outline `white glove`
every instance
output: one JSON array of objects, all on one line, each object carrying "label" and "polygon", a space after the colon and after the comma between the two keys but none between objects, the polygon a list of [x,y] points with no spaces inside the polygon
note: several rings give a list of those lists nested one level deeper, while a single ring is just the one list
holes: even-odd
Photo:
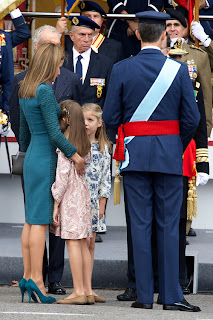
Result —
[{"label": "white glove", "polygon": [[7,124],[2,124],[4,125],[0,124],[0,136],[7,136],[10,131],[11,130],[9,124],[8,126],[8,122]]},{"label": "white glove", "polygon": [[201,24],[196,21],[193,21],[192,26],[192,33],[198,40],[202,42],[205,47],[208,47],[210,45],[211,39],[210,39],[208,34],[205,33],[204,29]]},{"label": "white glove", "polygon": [[206,183],[207,183],[209,179],[209,175],[206,173],[202,172],[198,172],[196,178],[196,186],[202,185],[200,186],[206,185]]}]

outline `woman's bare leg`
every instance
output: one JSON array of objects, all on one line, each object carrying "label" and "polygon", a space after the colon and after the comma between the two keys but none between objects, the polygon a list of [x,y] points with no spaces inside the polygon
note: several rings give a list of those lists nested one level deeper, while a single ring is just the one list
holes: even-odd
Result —
[{"label": "woman's bare leg", "polygon": [[31,227],[29,239],[30,255],[31,261],[31,278],[36,284],[44,295],[46,295],[45,286],[44,287],[43,276],[43,260],[45,244],[45,240],[47,225],[31,225]]},{"label": "woman's bare leg", "polygon": [[30,254],[29,239],[30,235],[31,225],[25,222],[22,233],[21,240],[22,250],[24,269],[24,273],[23,277],[27,280],[31,277],[31,263]]}]

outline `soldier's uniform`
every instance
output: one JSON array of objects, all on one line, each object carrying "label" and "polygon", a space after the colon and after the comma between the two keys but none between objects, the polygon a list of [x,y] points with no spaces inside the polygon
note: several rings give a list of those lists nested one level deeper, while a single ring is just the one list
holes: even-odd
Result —
[{"label": "soldier's uniform", "polygon": [[212,127],[212,96],[211,75],[211,71],[208,57],[207,53],[202,50],[203,49],[198,48],[193,45],[189,45],[185,43],[183,45],[183,49],[187,50],[187,54],[183,55],[181,61],[185,63],[189,62],[196,67],[197,71],[197,81],[200,82],[203,92],[204,102],[206,114],[207,132],[208,137],[210,136]]},{"label": "soldier's uniform", "polygon": [[[193,90],[186,65],[166,58],[160,51],[158,47],[144,47],[138,55],[120,62],[113,66],[108,92],[104,107],[103,119],[107,125],[116,128],[122,123],[118,133],[120,138],[124,135],[126,143],[126,155],[121,167],[123,176],[131,222],[132,237],[138,302],[145,308],[144,304],[153,304],[153,280],[151,246],[151,228],[154,215],[156,219],[158,246],[158,253],[159,287],[162,303],[166,305],[181,301],[183,297],[178,281],[178,237],[179,217],[182,200],[182,158],[183,150],[188,144],[197,128],[200,119],[199,112],[194,97]],[[175,72],[175,76],[169,85],[169,89],[162,92],[162,88],[158,83],[159,75],[164,74],[163,69],[167,72]],[[180,128],[179,132],[161,131],[168,128],[173,123],[170,128],[175,129],[173,121],[178,121]],[[155,13],[150,16],[170,18],[162,13]],[[150,17],[149,13],[139,13],[139,17],[146,15]],[[163,82],[168,81],[168,76],[164,75]],[[153,126],[161,126],[160,131],[156,130]],[[120,152],[124,157],[124,149]],[[156,92],[152,92],[153,88],[156,88]],[[168,119],[168,124],[163,123]],[[165,67],[171,63],[170,67]]]},{"label": "soldier's uniform", "polygon": [[16,46],[20,44],[24,41],[30,38],[31,34],[29,29],[23,16],[20,13],[20,16],[12,19],[15,29],[15,30],[10,32],[6,32],[0,28],[0,83],[2,92],[1,99],[1,106],[4,111],[9,111],[9,99],[11,88],[12,83],[14,76],[14,72],[13,53],[12,49]]},{"label": "soldier's uniform", "polygon": [[[132,56],[130,55],[135,55],[140,51],[141,47],[140,42],[135,35],[127,37],[127,33],[128,25],[126,21],[121,19],[118,19],[111,21],[111,25],[108,26],[109,30],[109,37],[121,42],[123,46],[124,52],[124,57],[126,58]],[[163,6],[163,0],[153,0],[149,1],[145,0],[121,0],[123,1],[117,0],[107,0],[109,8],[110,13],[120,14],[124,10],[131,14],[148,10],[156,10],[160,11]]]}]

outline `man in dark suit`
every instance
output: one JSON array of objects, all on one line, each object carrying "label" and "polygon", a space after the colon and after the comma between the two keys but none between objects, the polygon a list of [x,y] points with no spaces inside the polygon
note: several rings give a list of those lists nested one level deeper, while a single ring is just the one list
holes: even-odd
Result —
[{"label": "man in dark suit", "polygon": [[[54,294],[65,294],[66,292],[60,283],[63,274],[64,262],[64,251],[65,241],[51,233],[49,233],[49,267],[47,260],[47,252],[45,249],[44,264],[44,278],[48,272],[48,292]],[[79,76],[68,70],[64,68],[60,68],[60,74],[52,85],[53,90],[57,101],[59,103],[64,100],[70,99],[75,100],[79,103],[81,103],[81,84]],[[27,71],[25,71],[15,76],[12,87],[9,105],[10,106],[11,122],[12,129],[15,135],[18,142],[19,142],[19,138],[20,110],[18,94],[19,86],[19,82],[24,79]],[[55,28],[51,26],[43,26],[36,30],[33,40],[35,49],[39,46],[39,44],[47,42],[47,43],[60,44],[60,39],[58,34]]]},{"label": "man in dark suit", "polygon": [[[121,42],[115,40],[110,38],[106,38],[101,32],[100,34],[100,29],[95,29],[92,43],[91,47],[95,53],[99,53],[107,57],[112,60],[113,64],[123,59],[124,58],[123,54],[123,50]],[[106,14],[102,7],[95,2],[91,1],[83,1],[79,3],[80,14],[83,16],[86,16],[92,20],[99,25],[102,30],[104,19],[104,17]],[[65,35],[65,50],[67,51],[72,50],[73,43],[72,42],[69,35]]]},{"label": "man in dark suit", "polygon": [[98,53],[95,53],[91,48],[92,43],[95,29],[100,29],[99,25],[90,19],[84,16],[77,17],[73,17],[71,21],[71,30],[69,34],[73,44],[66,52],[67,60],[66,58],[63,66],[69,70],[79,74],[82,82],[82,94],[81,96],[82,104],[89,102],[90,103],[96,103],[102,107],[104,103],[109,82],[110,75],[113,63],[109,58]]},{"label": "man in dark suit", "polygon": [[[137,30],[138,26],[138,20],[130,20],[114,19],[109,27],[109,32],[107,36],[121,42],[123,46],[124,52],[124,58],[128,58],[132,55],[136,55],[140,50],[140,42],[135,35],[135,31]],[[149,1],[145,0],[141,1],[142,0],[107,0],[109,8],[109,13],[122,14],[132,14],[148,10],[154,10],[159,11],[162,9],[164,1],[162,0],[153,0]]]},{"label": "man in dark suit", "polygon": [[[14,31],[9,32],[3,31],[5,30],[0,29],[0,88],[0,107],[5,113],[9,114],[9,98],[11,90],[11,87],[14,76],[14,72],[13,53],[12,49],[26,40],[30,38],[31,34],[26,22],[19,9],[15,9],[10,13],[15,29]],[[3,131],[4,132],[0,132],[0,145],[1,143],[1,135],[7,135],[7,127],[5,127]]]},{"label": "man in dark suit", "polygon": [[131,223],[134,260],[136,276],[137,300],[131,306],[136,308],[152,309],[154,289],[152,265],[151,238],[153,217],[155,217],[158,246],[159,291],[164,310],[200,311],[199,307],[190,305],[184,298],[178,280],[179,271],[178,264],[179,243],[178,239],[180,210],[182,202],[182,154],[196,131],[200,118],[187,68],[184,64],[166,58],[160,51],[160,46],[166,35],[166,26],[165,22],[170,16],[166,14],[152,11],[135,14],[139,21],[139,30],[135,33],[141,41],[142,49],[138,55],[120,62],[113,67],[108,91],[104,107],[103,119],[108,126],[118,129],[118,144],[114,155],[115,159],[122,161],[121,170],[123,177]]}]

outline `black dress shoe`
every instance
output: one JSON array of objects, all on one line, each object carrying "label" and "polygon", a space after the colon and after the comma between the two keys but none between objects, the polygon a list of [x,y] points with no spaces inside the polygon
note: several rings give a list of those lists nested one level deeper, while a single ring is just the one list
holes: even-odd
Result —
[{"label": "black dress shoe", "polygon": [[136,308],[151,309],[153,308],[153,304],[144,304],[137,301],[135,301],[131,306],[131,307]]},{"label": "black dress shoe", "polygon": [[184,295],[189,294],[191,293],[189,288],[186,286],[181,286],[182,291]]},{"label": "black dress shoe", "polygon": [[176,303],[170,304],[164,304],[163,307],[164,310],[176,310],[183,311],[194,312],[198,312],[202,310],[197,306],[192,305],[188,303],[184,298],[182,301]]},{"label": "black dress shoe", "polygon": [[127,288],[124,293],[117,296],[117,299],[120,301],[135,301],[137,299],[137,295],[136,290],[135,288]]},{"label": "black dress shoe", "polygon": [[195,231],[193,230],[195,229],[190,228],[188,234],[188,236],[196,236],[197,235]]},{"label": "black dress shoe", "polygon": [[96,234],[95,242],[103,242],[102,238],[101,237],[99,234]]},{"label": "black dress shoe", "polygon": [[61,295],[65,295],[66,293],[66,291],[62,286],[60,282],[52,282],[48,284],[48,293],[52,294]]}]

